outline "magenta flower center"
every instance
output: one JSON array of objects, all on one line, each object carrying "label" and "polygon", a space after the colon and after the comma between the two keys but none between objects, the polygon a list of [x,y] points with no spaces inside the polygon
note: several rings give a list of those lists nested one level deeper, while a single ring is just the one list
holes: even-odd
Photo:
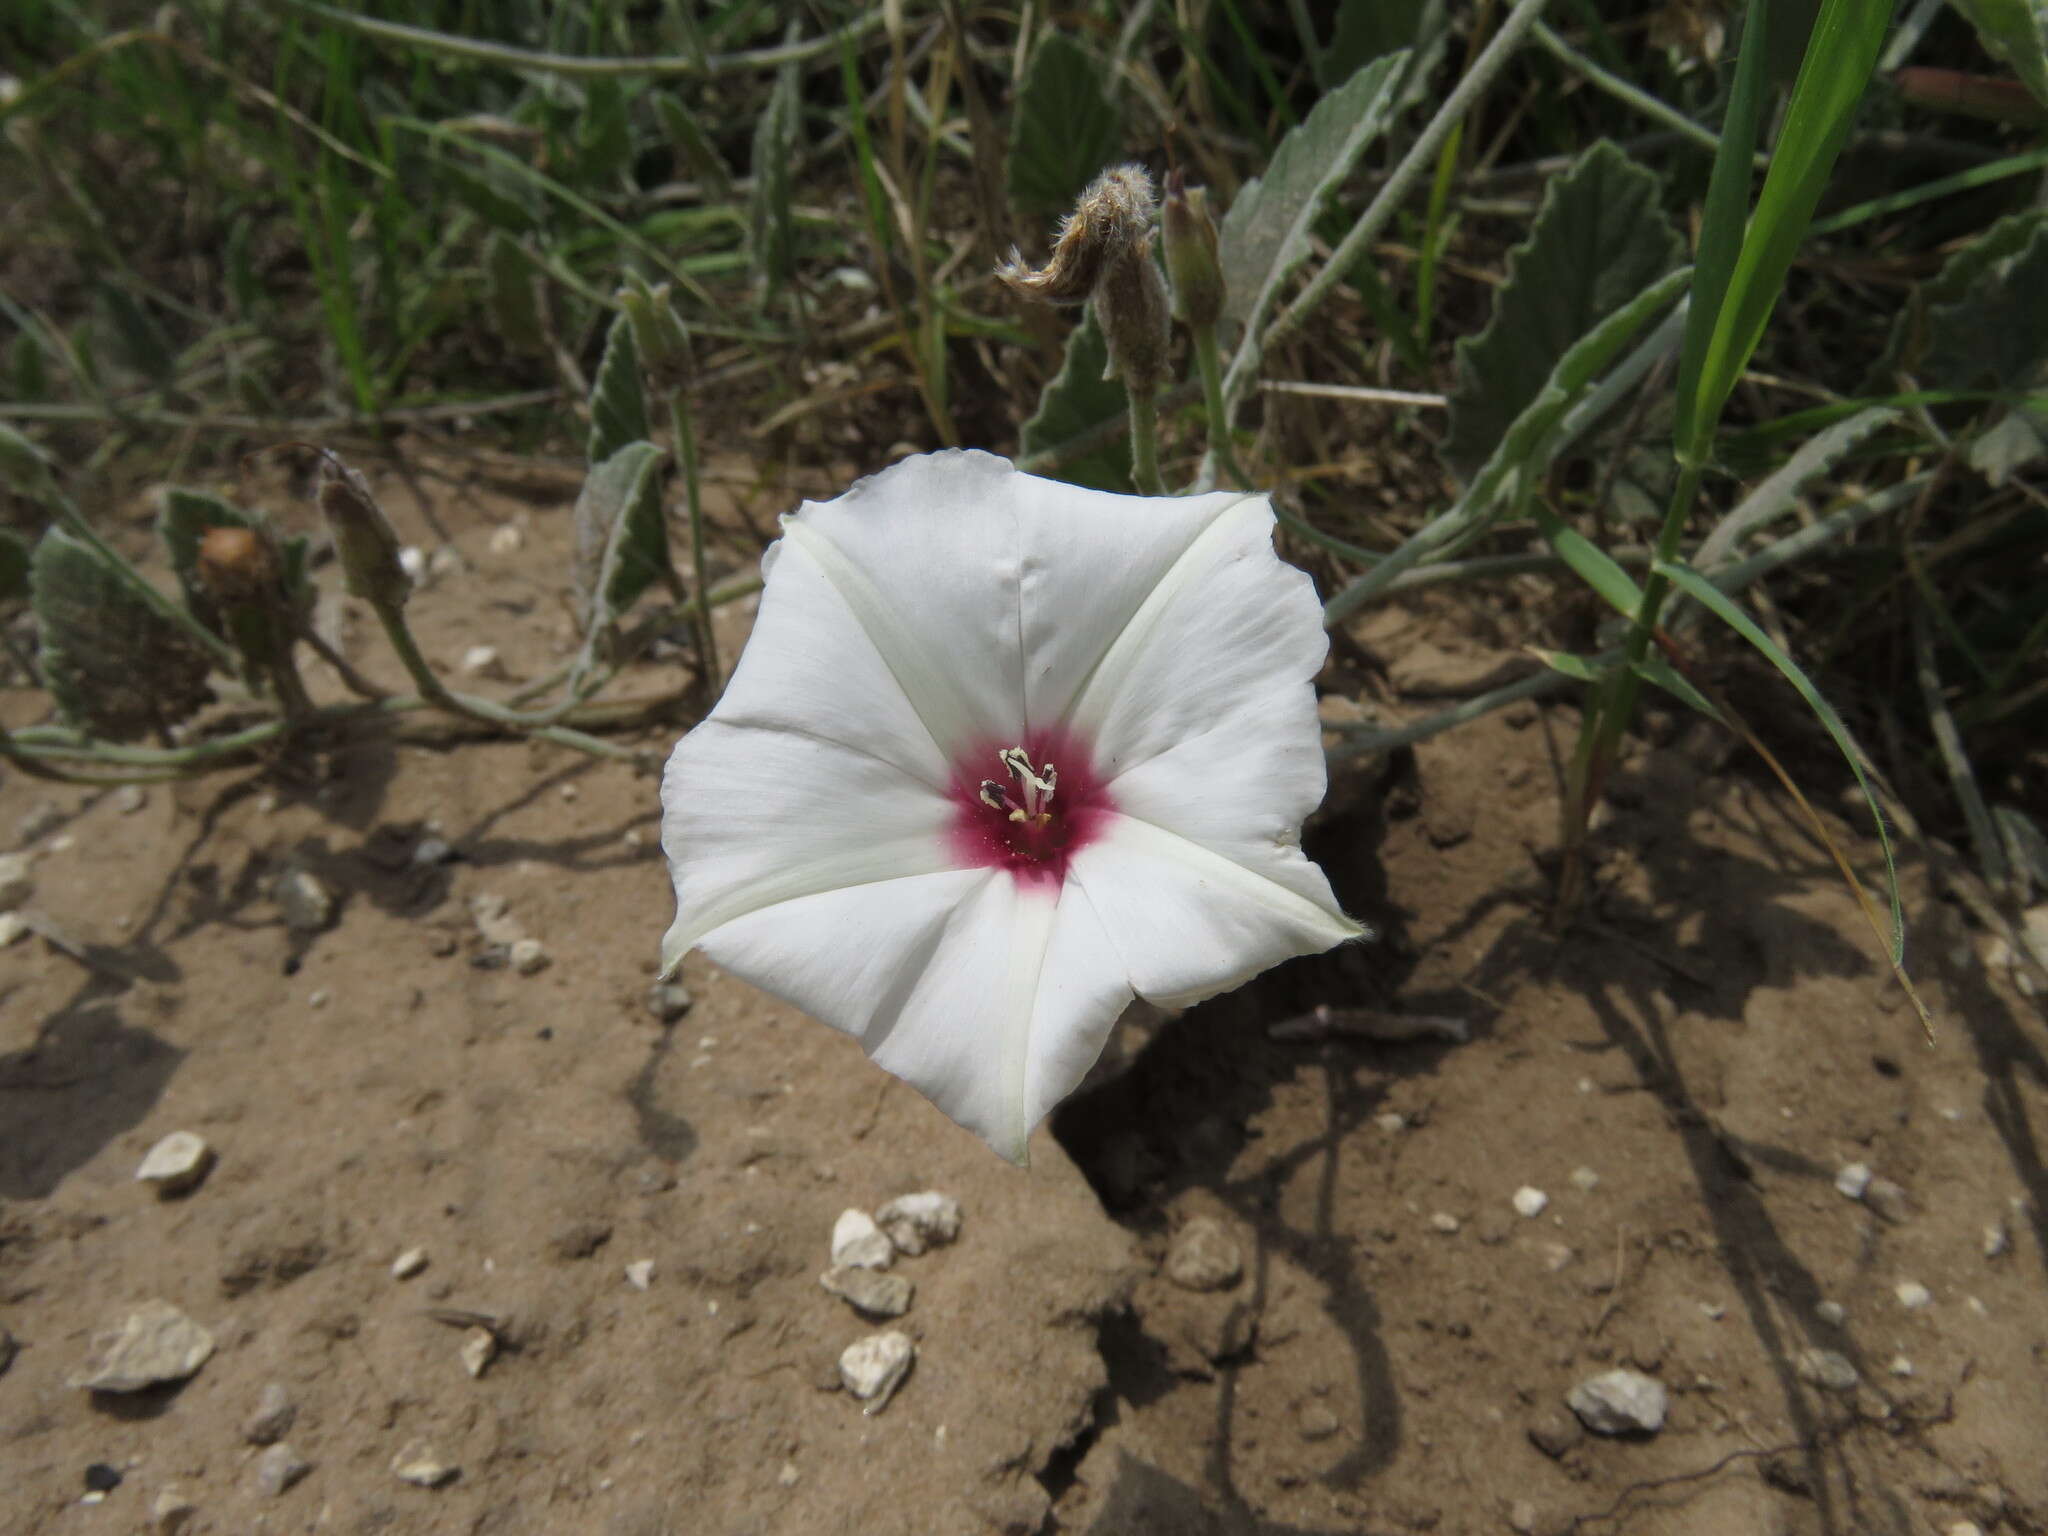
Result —
[{"label": "magenta flower center", "polygon": [[952,851],[963,867],[1006,868],[1019,883],[1060,885],[1072,856],[1097,836],[1114,805],[1093,770],[1092,753],[1068,733],[1053,731],[1033,733],[1016,746],[984,745],[955,764],[951,789],[956,808],[949,836]]}]

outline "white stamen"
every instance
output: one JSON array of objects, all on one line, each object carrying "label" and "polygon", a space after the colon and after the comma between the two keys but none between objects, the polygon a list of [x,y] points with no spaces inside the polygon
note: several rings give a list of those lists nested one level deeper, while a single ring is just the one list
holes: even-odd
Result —
[{"label": "white stamen", "polygon": [[1056,790],[1057,774],[1054,765],[1047,763],[1036,773],[1023,747],[1013,747],[998,753],[999,760],[1019,785],[1023,802],[1022,810],[1012,810],[1010,819],[1019,822],[1048,819],[1050,815],[1049,806]]}]

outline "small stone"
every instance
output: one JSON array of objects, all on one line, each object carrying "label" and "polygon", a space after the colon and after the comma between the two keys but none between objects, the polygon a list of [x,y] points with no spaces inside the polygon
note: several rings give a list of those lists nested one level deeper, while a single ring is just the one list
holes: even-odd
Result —
[{"label": "small stone", "polygon": [[1835,1176],[1834,1186],[1838,1193],[1851,1200],[1861,1200],[1872,1182],[1872,1171],[1866,1163],[1856,1162],[1842,1167]]},{"label": "small stone", "polygon": [[794,1463],[786,1460],[779,1469],[776,1480],[778,1485],[783,1488],[790,1488],[796,1486],[800,1479],[801,1473]]},{"label": "small stone", "polygon": [[1841,1327],[1847,1322],[1847,1308],[1842,1304],[1831,1299],[1819,1302],[1815,1308],[1815,1315],[1818,1320],[1831,1327]]},{"label": "small stone", "polygon": [[1431,1227],[1437,1232],[1446,1235],[1455,1235],[1460,1229],[1460,1223],[1457,1217],[1449,1212],[1437,1211],[1429,1218]]},{"label": "small stone", "polygon": [[914,1293],[913,1283],[904,1277],[857,1266],[835,1266],[819,1276],[822,1288],[848,1302],[855,1310],[871,1317],[883,1318],[901,1316],[909,1309]]},{"label": "small stone", "polygon": [[915,1353],[913,1341],[901,1331],[890,1330],[868,1336],[847,1347],[839,1359],[839,1375],[845,1390],[865,1403],[864,1414],[872,1415],[882,1411],[910,1369]]},{"label": "small stone", "polygon": [[1568,1267],[1576,1257],[1575,1250],[1565,1243],[1550,1241],[1538,1244],[1538,1250],[1543,1260],[1546,1270],[1551,1273],[1557,1273]]},{"label": "small stone", "polygon": [[1236,1285],[1242,1273],[1242,1258],[1239,1246],[1222,1223],[1214,1218],[1204,1216],[1190,1219],[1175,1237],[1166,1258],[1165,1271],[1168,1279],[1184,1289],[1201,1292],[1222,1290]]},{"label": "small stone", "polygon": [[1527,1219],[1532,1219],[1542,1214],[1549,1204],[1549,1198],[1544,1192],[1531,1186],[1523,1186],[1512,1195],[1512,1204],[1517,1213]]},{"label": "small stone", "polygon": [[1895,1225],[1904,1224],[1912,1214],[1912,1203],[1905,1189],[1896,1183],[1880,1177],[1873,1177],[1864,1192],[1862,1201],[1885,1222]]},{"label": "small stone", "polygon": [[295,933],[314,934],[325,930],[334,920],[336,909],[335,897],[313,873],[302,869],[288,869],[277,879],[275,897],[282,911],[287,928]]},{"label": "small stone", "polygon": [[402,546],[398,553],[399,564],[408,579],[416,586],[423,586],[428,579],[429,569],[427,555],[417,546]]},{"label": "small stone", "polygon": [[498,677],[503,675],[499,654],[495,647],[483,643],[467,647],[461,659],[460,670],[465,676]]},{"label": "small stone", "polygon": [[550,963],[550,958],[540,941],[532,938],[522,938],[511,944],[508,953],[509,963],[519,975],[528,976],[536,974]]},{"label": "small stone", "polygon": [[1407,1119],[1398,1112],[1387,1111],[1375,1116],[1375,1124],[1380,1131],[1390,1135],[1397,1134],[1407,1127]]},{"label": "small stone", "polygon": [[193,1132],[179,1131],[164,1136],[148,1152],[134,1175],[137,1181],[153,1184],[161,1198],[185,1193],[195,1187],[204,1179],[214,1160],[214,1153],[205,1139]]},{"label": "small stone", "polygon": [[686,1016],[694,1003],[690,992],[679,982],[655,982],[647,991],[644,1001],[648,1010],[663,1026],[673,1024]]},{"label": "small stone", "polygon": [[1726,1304],[1703,1302],[1698,1305],[1701,1312],[1708,1320],[1717,1322],[1723,1319],[1727,1314]]},{"label": "small stone", "polygon": [[1553,1459],[1560,1459],[1584,1440],[1585,1430],[1576,1416],[1551,1409],[1543,1411],[1530,1422],[1526,1432],[1531,1443],[1540,1451]]},{"label": "small stone", "polygon": [[430,836],[421,840],[414,848],[410,856],[410,863],[417,868],[433,868],[454,862],[459,856],[453,846],[443,838]]},{"label": "small stone", "polygon": [[1982,1241],[1983,1256],[1987,1259],[1996,1259],[2005,1255],[2010,1250],[2010,1235],[2008,1225],[2001,1221],[1984,1226]]},{"label": "small stone", "polygon": [[1890,1375],[1900,1378],[1909,1378],[1915,1374],[1915,1368],[1910,1359],[1900,1353],[1893,1356],[1888,1365],[1888,1371]]},{"label": "small stone", "polygon": [[197,1513],[197,1505],[174,1487],[167,1487],[159,1491],[150,1506],[151,1529],[155,1536],[179,1536],[187,1530]]},{"label": "small stone", "polygon": [[19,818],[17,825],[17,838],[20,843],[26,845],[35,843],[64,820],[64,812],[53,800],[40,800]]},{"label": "small stone", "polygon": [[83,1368],[68,1380],[72,1387],[114,1393],[134,1392],[160,1383],[184,1380],[198,1371],[216,1348],[212,1334],[167,1302],[153,1298],[132,1311],[118,1328],[95,1336]]},{"label": "small stone", "polygon": [[1838,1393],[1853,1392],[1859,1384],[1860,1377],[1853,1363],[1839,1352],[1816,1348],[1806,1348],[1792,1356],[1793,1371],[1800,1379],[1813,1386]]},{"label": "small stone", "polygon": [[270,1497],[280,1496],[311,1470],[310,1464],[300,1457],[288,1443],[281,1442],[270,1446],[256,1459],[254,1479],[257,1490],[260,1494]]},{"label": "small stone", "polygon": [[1946,1527],[1944,1536],[1985,1536],[1983,1529],[1974,1521],[1965,1520],[1955,1522]]},{"label": "small stone", "polygon": [[436,548],[431,554],[428,561],[428,571],[431,578],[439,579],[460,573],[465,569],[462,554],[452,545],[445,544]]},{"label": "small stone", "polygon": [[307,1001],[310,1009],[317,1010],[324,1009],[332,1000],[332,994],[326,989],[318,989],[310,994]]},{"label": "small stone", "polygon": [[393,1472],[400,1480],[425,1488],[439,1488],[459,1475],[459,1466],[442,1460],[422,1439],[410,1442],[394,1456],[390,1466]]},{"label": "small stone", "polygon": [[458,1354],[464,1368],[473,1379],[481,1378],[497,1355],[497,1339],[490,1329],[479,1326],[466,1330]]},{"label": "small stone", "polygon": [[1906,1280],[1898,1283],[1894,1289],[1894,1293],[1901,1306],[1911,1310],[1923,1309],[1930,1305],[1933,1299],[1932,1293],[1926,1286],[1915,1281]]},{"label": "small stone", "polygon": [[1323,1403],[1311,1402],[1304,1405],[1297,1414],[1297,1431],[1303,1440],[1313,1443],[1330,1439],[1340,1432],[1342,1425],[1336,1414]]},{"label": "small stone", "polygon": [[508,904],[503,896],[492,893],[479,893],[471,898],[469,906],[478,934],[487,944],[509,946],[526,936],[523,927],[509,915]]},{"label": "small stone", "polygon": [[0,912],[0,949],[7,948],[25,936],[31,929],[28,920],[17,911]]},{"label": "small stone", "polygon": [[390,1273],[396,1279],[403,1281],[415,1277],[426,1269],[429,1261],[425,1247],[413,1246],[399,1253],[391,1264]]},{"label": "small stone", "polygon": [[892,1198],[876,1211],[875,1219],[897,1249],[905,1255],[919,1256],[929,1248],[949,1244],[957,1239],[961,1224],[961,1209],[958,1200],[941,1192],[928,1190]]},{"label": "small stone", "polygon": [[1537,1506],[1530,1500],[1517,1500],[1510,1505],[1507,1515],[1507,1522],[1510,1528],[1521,1536],[1535,1536],[1539,1514]]},{"label": "small stone", "polygon": [[834,1267],[855,1267],[881,1270],[890,1267],[896,1251],[890,1239],[866,1212],[850,1208],[841,1212],[835,1223],[831,1240],[831,1256]]},{"label": "small stone", "polygon": [[1569,1183],[1580,1193],[1591,1193],[1601,1182],[1599,1174],[1589,1167],[1583,1165],[1574,1169],[1569,1176]]},{"label": "small stone", "polygon": [[242,1427],[243,1436],[249,1443],[268,1446],[282,1440],[295,1422],[297,1408],[282,1383],[270,1382],[264,1387],[255,1410],[245,1420]]},{"label": "small stone", "polygon": [[25,904],[33,895],[34,883],[29,856],[23,853],[0,854],[0,910],[12,910]]},{"label": "small stone", "polygon": [[117,1489],[124,1479],[120,1470],[105,1462],[93,1462],[84,1469],[83,1482],[89,1494],[105,1495]]},{"label": "small stone", "polygon": [[523,547],[524,537],[520,528],[514,524],[504,524],[493,530],[488,542],[489,551],[495,555],[506,555],[517,553]]},{"label": "small stone", "polygon": [[1663,1427],[1668,1410],[1668,1394],[1661,1383],[1638,1371],[1618,1367],[1582,1381],[1569,1390],[1565,1401],[1588,1430],[1605,1435],[1655,1434]]},{"label": "small stone", "polygon": [[653,1259],[641,1259],[627,1264],[624,1269],[625,1279],[636,1289],[644,1292],[650,1288],[655,1266]]}]

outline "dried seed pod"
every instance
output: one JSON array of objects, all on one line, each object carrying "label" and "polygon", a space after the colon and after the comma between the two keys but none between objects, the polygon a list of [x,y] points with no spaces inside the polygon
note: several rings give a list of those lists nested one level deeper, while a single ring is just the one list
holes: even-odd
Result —
[{"label": "dried seed pod", "polygon": [[1165,280],[1152,253],[1153,239],[1148,236],[1112,263],[1098,286],[1092,301],[1107,344],[1108,366],[1104,377],[1120,379],[1129,391],[1140,394],[1155,393],[1170,377],[1170,315]]},{"label": "dried seed pod", "polygon": [[223,524],[207,529],[199,543],[196,558],[196,573],[210,599],[224,608],[258,602],[274,594],[280,578],[277,555],[270,541],[257,529]]}]

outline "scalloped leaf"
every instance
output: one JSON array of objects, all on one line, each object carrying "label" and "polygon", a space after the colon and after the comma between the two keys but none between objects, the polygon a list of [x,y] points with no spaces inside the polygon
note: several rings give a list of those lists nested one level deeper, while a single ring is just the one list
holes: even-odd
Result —
[{"label": "scalloped leaf", "polygon": [[628,317],[622,312],[615,317],[608,332],[605,349],[591,395],[591,425],[587,449],[588,463],[594,467],[613,457],[623,446],[650,438],[650,424],[637,344]]},{"label": "scalloped leaf", "polygon": [[[1129,402],[1122,384],[1104,378],[1107,362],[1106,342],[1091,304],[1069,338],[1062,367],[1043,389],[1035,413],[1022,427],[1019,452],[1023,458],[1059,447],[1078,435],[1126,414]],[[1047,473],[1073,484],[1126,493],[1132,490],[1127,441],[1119,439],[1051,468]]]},{"label": "scalloped leaf", "polygon": [[1068,32],[1047,30],[1034,49],[1017,102],[1006,159],[1006,185],[1011,202],[1024,214],[1046,216],[1068,212],[1091,180],[1117,155],[1122,143],[1122,116],[1114,93],[1115,83],[1095,54]]},{"label": "scalloped leaf", "polygon": [[1246,182],[1219,227],[1219,258],[1227,286],[1225,320],[1248,327],[1256,325],[1269,309],[1282,284],[1311,251],[1311,234],[1330,194],[1350,172],[1365,149],[1384,130],[1397,102],[1392,84],[1406,63],[1407,53],[1397,52],[1374,60],[1320,100],[1305,119],[1281,139],[1263,176]]},{"label": "scalloped leaf", "polygon": [[44,681],[63,716],[96,735],[120,742],[160,731],[190,715],[209,698],[206,682],[211,660],[186,633],[145,603],[105,553],[63,529],[52,527],[39,541],[31,561],[33,596]]},{"label": "scalloped leaf", "polygon": [[594,635],[611,625],[653,584],[672,580],[666,523],[661,500],[663,451],[648,441],[627,443],[589,472],[575,508],[576,584],[587,635]]},{"label": "scalloped leaf", "polygon": [[1461,339],[1455,348],[1457,379],[1450,396],[1450,424],[1443,451],[1444,461],[1463,478],[1470,478],[1522,411],[1542,391],[1555,365],[1578,339],[1679,263],[1683,242],[1661,209],[1659,178],[1603,139],[1549,185],[1527,239],[1509,253],[1505,280],[1496,295],[1491,320],[1479,334]]},{"label": "scalloped leaf", "polygon": [[786,283],[794,268],[794,232],[791,173],[799,129],[799,75],[794,65],[783,68],[756,125],[751,162],[753,190],[748,209],[748,244],[752,270],[761,282],[765,295],[772,296]]}]

